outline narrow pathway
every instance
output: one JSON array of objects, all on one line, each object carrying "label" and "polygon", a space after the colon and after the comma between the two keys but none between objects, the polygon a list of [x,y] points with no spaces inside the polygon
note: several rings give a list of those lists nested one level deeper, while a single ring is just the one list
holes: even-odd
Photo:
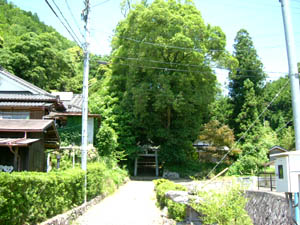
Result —
[{"label": "narrow pathway", "polygon": [[90,209],[82,216],[77,219],[73,224],[80,225],[160,225],[164,223],[161,216],[161,211],[157,208],[155,204],[156,200],[155,201],[154,185],[152,181],[129,181],[128,183],[120,187],[118,191],[112,195],[107,197],[98,204],[94,206]]}]

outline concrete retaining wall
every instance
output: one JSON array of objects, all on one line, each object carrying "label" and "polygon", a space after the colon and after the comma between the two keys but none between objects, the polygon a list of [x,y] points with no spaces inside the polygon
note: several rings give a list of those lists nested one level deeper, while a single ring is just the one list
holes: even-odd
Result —
[{"label": "concrete retaining wall", "polygon": [[246,191],[246,196],[248,200],[246,207],[246,209],[254,224],[255,225],[285,225],[294,224],[290,215],[288,203],[284,197],[279,195],[275,193],[264,192],[258,191]]}]

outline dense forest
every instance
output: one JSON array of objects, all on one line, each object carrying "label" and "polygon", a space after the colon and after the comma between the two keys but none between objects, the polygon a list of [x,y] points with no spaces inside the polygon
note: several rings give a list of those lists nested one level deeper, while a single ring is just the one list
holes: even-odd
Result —
[{"label": "dense forest", "polygon": [[[82,63],[83,57],[83,53],[80,47],[76,46],[76,44],[61,35],[53,28],[40,21],[37,14],[33,14],[22,10],[12,4],[8,4],[6,0],[0,0],[0,65],[7,70],[28,81],[48,91],[71,91],[80,93],[82,88],[82,81],[83,67]],[[90,75],[91,79],[95,77],[98,69],[98,60],[102,57],[91,55],[91,71]]]},{"label": "dense forest", "polygon": [[[228,157],[222,162],[222,166],[230,166],[230,174],[256,174],[267,160],[268,149],[277,144],[289,150],[294,149],[294,141],[291,100],[291,96],[288,77],[283,77],[275,81],[269,82],[250,35],[246,29],[241,29],[236,35],[233,54],[226,51],[226,36],[220,27],[206,24],[199,11],[191,0],[184,3],[173,0],[154,0],[151,4],[144,1],[135,5],[123,0],[123,8],[126,12],[125,18],[117,25],[113,39],[111,55],[105,57],[109,65],[99,65],[98,61],[104,58],[96,55],[91,55],[89,106],[91,112],[102,114],[102,124],[97,136],[99,153],[103,155],[113,155],[127,160],[128,165],[132,165],[132,160],[144,145],[160,146],[160,161],[164,166],[181,171],[197,165],[197,157],[193,144],[197,139],[205,141],[214,146],[210,151],[221,158],[225,154],[215,150],[219,147],[229,146]],[[41,22],[36,14],[22,10],[4,0],[0,0],[0,65],[7,70],[24,79],[46,90],[82,92],[83,53],[81,48],[61,35],[57,31]],[[221,67],[229,71],[229,95],[224,96],[219,87],[214,67]]]}]

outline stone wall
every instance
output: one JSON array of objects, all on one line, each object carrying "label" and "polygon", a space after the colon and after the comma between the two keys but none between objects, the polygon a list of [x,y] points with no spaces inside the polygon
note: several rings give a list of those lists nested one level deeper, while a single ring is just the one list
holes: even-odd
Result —
[{"label": "stone wall", "polygon": [[85,204],[79,206],[70,210],[65,213],[61,214],[47,220],[47,221],[40,223],[40,225],[67,225],[71,224],[74,220],[85,213],[89,208],[98,203],[104,198],[105,198],[105,195],[101,195],[93,199]]},{"label": "stone wall", "polygon": [[289,207],[285,197],[282,196],[275,193],[264,192],[258,191],[246,191],[246,196],[248,200],[246,207],[246,209],[254,224],[255,225],[281,225],[279,224],[285,225],[294,224],[290,215]]}]

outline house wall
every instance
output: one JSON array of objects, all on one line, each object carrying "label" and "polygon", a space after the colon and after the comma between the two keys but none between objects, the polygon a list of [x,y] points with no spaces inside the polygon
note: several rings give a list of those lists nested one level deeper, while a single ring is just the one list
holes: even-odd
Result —
[{"label": "house wall", "polygon": [[1,112],[30,112],[30,119],[43,119],[43,116],[46,114],[44,110],[40,109],[36,110],[36,109],[34,110],[29,108],[21,109],[16,109],[12,108],[14,109],[0,109]]},{"label": "house wall", "polygon": [[31,144],[29,148],[29,156],[28,161],[29,159],[28,170],[31,171],[39,171],[41,172],[46,171],[46,156],[44,146],[44,134],[40,133],[30,133],[29,136],[31,138],[36,138],[40,139],[39,141]]},{"label": "house wall", "polygon": [[0,132],[1,139],[2,138],[24,138],[25,132],[18,132],[12,133],[4,132]]},{"label": "house wall", "polygon": [[30,111],[30,119],[43,119],[44,114],[45,116],[45,111],[39,110],[33,110],[35,111]]},{"label": "house wall", "polygon": [[[71,144],[73,143],[76,145],[80,145],[81,143],[82,122],[82,117],[80,116],[68,116],[67,119],[66,125],[59,128],[58,129],[59,134],[62,142],[70,142],[67,144]],[[94,144],[95,130],[97,130],[97,126],[95,123],[96,118],[90,117],[88,119],[88,144]]]},{"label": "house wall", "polygon": [[29,163],[29,148],[27,147],[20,147],[18,152],[19,152],[21,162],[20,163],[20,170],[22,171],[26,170],[27,172],[29,168],[28,169]]},{"label": "house wall", "polygon": [[88,120],[88,144],[94,144],[94,118],[89,117]]}]

